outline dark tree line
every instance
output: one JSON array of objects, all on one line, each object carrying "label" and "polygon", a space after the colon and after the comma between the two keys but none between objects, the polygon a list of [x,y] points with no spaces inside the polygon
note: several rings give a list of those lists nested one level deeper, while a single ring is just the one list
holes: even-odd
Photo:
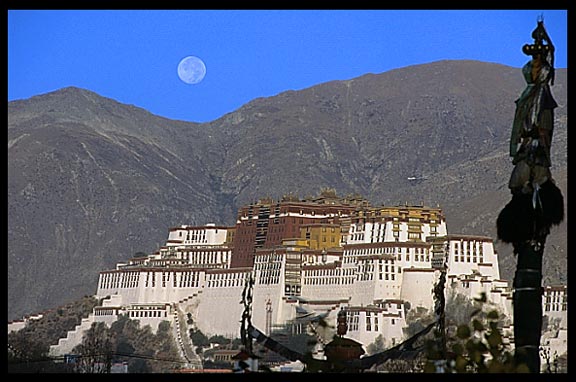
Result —
[{"label": "dark tree line", "polygon": [[8,352],[7,363],[8,371],[21,373],[26,372],[67,372],[67,368],[53,362],[48,356],[51,345],[57,344],[60,338],[66,337],[68,331],[72,330],[86,317],[92,312],[93,308],[99,304],[98,300],[92,296],[86,296],[77,301],[43,313],[41,318],[30,320],[24,328],[15,332],[8,333]]},{"label": "dark tree line", "polygon": [[93,324],[91,328],[85,333],[82,343],[73,349],[73,353],[78,356],[78,371],[90,373],[102,373],[109,372],[112,363],[127,362],[129,373],[162,373],[171,372],[181,367],[183,363],[179,355],[172,335],[170,323],[166,320],[160,323],[155,334],[149,325],[140,328],[140,321],[132,320],[125,316],[121,316],[109,327],[101,322]]}]

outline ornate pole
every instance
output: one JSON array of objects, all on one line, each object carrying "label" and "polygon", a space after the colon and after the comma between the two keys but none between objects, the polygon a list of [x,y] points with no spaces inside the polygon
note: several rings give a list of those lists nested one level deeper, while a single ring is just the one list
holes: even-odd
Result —
[{"label": "ornate pole", "polygon": [[545,242],[551,226],[559,224],[564,218],[563,196],[553,180],[550,170],[551,163],[550,152],[553,131],[554,111],[557,105],[551,93],[550,87],[554,82],[554,47],[544,27],[543,18],[538,18],[536,29],[532,32],[533,44],[525,44],[522,49],[525,54],[533,58],[521,69],[527,83],[527,87],[516,101],[516,107],[510,143],[510,154],[513,158],[514,167],[509,182],[512,199],[499,214],[497,221],[497,234],[499,239],[507,243],[512,243],[517,260],[517,267],[513,283],[514,293],[513,297],[515,354],[515,361],[517,365],[525,364],[532,373],[540,373],[540,361],[539,352],[542,323],[542,261]]},{"label": "ornate pole", "polygon": [[244,289],[243,289],[241,302],[244,306],[244,310],[242,315],[240,332],[242,345],[243,345],[245,350],[251,355],[253,354],[252,342],[252,338],[250,334],[250,329],[252,326],[251,317],[252,319],[252,306],[254,278],[253,277],[252,272],[250,272],[246,279]]}]

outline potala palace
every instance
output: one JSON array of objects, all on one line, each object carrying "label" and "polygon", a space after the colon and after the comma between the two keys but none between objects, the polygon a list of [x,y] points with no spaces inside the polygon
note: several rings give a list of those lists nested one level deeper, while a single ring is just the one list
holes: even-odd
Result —
[{"label": "potala palace", "polygon": [[[264,199],[240,208],[235,227],[212,225],[171,227],[164,246],[151,255],[129,259],[114,268],[100,273],[96,297],[105,299],[82,324],[51,348],[51,355],[66,355],[81,341],[82,333],[94,322],[102,321],[110,325],[120,315],[125,315],[155,329],[161,321],[170,320],[182,356],[194,366],[194,355],[188,335],[190,317],[194,327],[206,334],[238,338],[243,306],[240,302],[246,279],[250,276],[254,278],[252,313],[252,324],[268,335],[273,328],[323,314],[333,324],[341,308],[347,312],[348,337],[368,346],[381,334],[387,348],[405,340],[406,316],[410,310],[420,307],[433,311],[434,304],[432,290],[442,268],[446,267],[446,294],[459,293],[472,298],[484,292],[491,303],[508,316],[512,316],[512,290],[509,281],[500,278],[497,254],[490,237],[449,233],[442,209],[422,206],[373,207],[362,197],[338,197],[333,190],[323,190],[319,196],[303,200],[287,195],[279,201]],[[543,289],[543,313],[560,323],[560,330],[551,338],[542,337],[542,344],[561,355],[567,350],[567,287],[550,286]],[[504,327],[505,333],[513,337],[512,327]]]}]

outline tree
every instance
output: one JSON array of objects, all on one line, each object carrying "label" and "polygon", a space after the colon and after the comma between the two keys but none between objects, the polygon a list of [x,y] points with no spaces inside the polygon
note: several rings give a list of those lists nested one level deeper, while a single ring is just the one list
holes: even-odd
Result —
[{"label": "tree", "polygon": [[[444,372],[451,373],[490,373],[529,372],[528,366],[517,363],[509,345],[505,343],[501,327],[506,318],[488,304],[484,292],[480,297],[470,301],[464,296],[460,297],[454,296],[447,304],[447,344],[446,361],[442,366]],[[433,373],[438,371],[438,347],[436,341],[427,341],[427,352],[428,360],[423,371]],[[464,317],[460,314],[450,317],[448,312],[457,311],[459,306],[462,306],[464,311],[471,312],[468,318],[462,323],[457,323]],[[451,307],[456,301],[461,304]]]},{"label": "tree", "polygon": [[210,342],[207,336],[199,330],[191,329],[190,330],[190,337],[194,346],[199,347],[205,347],[210,345]]},{"label": "tree", "polygon": [[114,344],[108,328],[104,322],[95,322],[85,333],[81,344],[76,346],[73,352],[79,356],[78,371],[85,373],[109,373],[111,368]]},{"label": "tree", "polygon": [[212,343],[222,345],[226,345],[231,343],[231,339],[229,339],[221,335],[213,335],[213,336],[209,338],[209,343]]},{"label": "tree", "polygon": [[128,362],[128,373],[160,373],[172,371],[180,365],[181,360],[172,336],[170,324],[167,320],[159,324],[156,334],[153,333],[151,328],[148,324],[141,329],[139,321],[130,319],[126,316],[120,316],[109,328],[103,323],[94,323],[90,329],[85,334],[82,342],[74,350],[81,358],[80,371],[93,373],[109,371],[112,362]]},{"label": "tree", "polygon": [[367,354],[370,355],[386,350],[384,339],[381,333],[375,339],[373,343],[369,344],[367,347]]},{"label": "tree", "polygon": [[423,329],[435,320],[434,313],[423,307],[419,306],[409,310],[406,315],[406,322],[407,326],[403,330],[405,337],[411,337]]}]

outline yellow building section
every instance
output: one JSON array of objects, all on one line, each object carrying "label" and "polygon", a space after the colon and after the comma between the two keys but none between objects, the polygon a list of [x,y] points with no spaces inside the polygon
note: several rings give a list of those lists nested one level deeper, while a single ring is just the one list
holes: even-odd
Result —
[{"label": "yellow building section", "polygon": [[406,221],[411,219],[417,219],[421,222],[431,223],[430,222],[438,223],[444,220],[443,211],[439,208],[435,208],[420,206],[415,206],[403,205],[405,206],[383,207],[379,207],[371,209],[365,213],[367,216],[395,218],[402,221]]},{"label": "yellow building section", "polygon": [[231,247],[232,247],[233,242],[236,231],[236,228],[234,227],[230,227],[228,228],[227,229],[227,233],[225,243],[226,246]]},{"label": "yellow building section", "polygon": [[344,239],[343,236],[346,233],[343,233],[341,225],[337,224],[320,224],[308,224],[300,226],[300,238],[309,241],[309,249],[318,250],[341,247]]},{"label": "yellow building section", "polygon": [[433,208],[420,205],[409,205],[390,206],[370,207],[356,213],[352,220],[358,223],[369,222],[376,223],[391,222],[393,235],[397,238],[400,234],[401,229],[401,223],[407,224],[407,240],[410,242],[418,242],[422,241],[423,227],[425,224],[429,226],[430,231],[430,235],[435,235],[439,226],[445,221],[441,208]]},{"label": "yellow building section", "polygon": [[309,249],[310,247],[309,240],[304,239],[300,238],[287,238],[282,240],[282,247],[291,247],[295,249],[297,249],[301,251],[305,249]]}]

